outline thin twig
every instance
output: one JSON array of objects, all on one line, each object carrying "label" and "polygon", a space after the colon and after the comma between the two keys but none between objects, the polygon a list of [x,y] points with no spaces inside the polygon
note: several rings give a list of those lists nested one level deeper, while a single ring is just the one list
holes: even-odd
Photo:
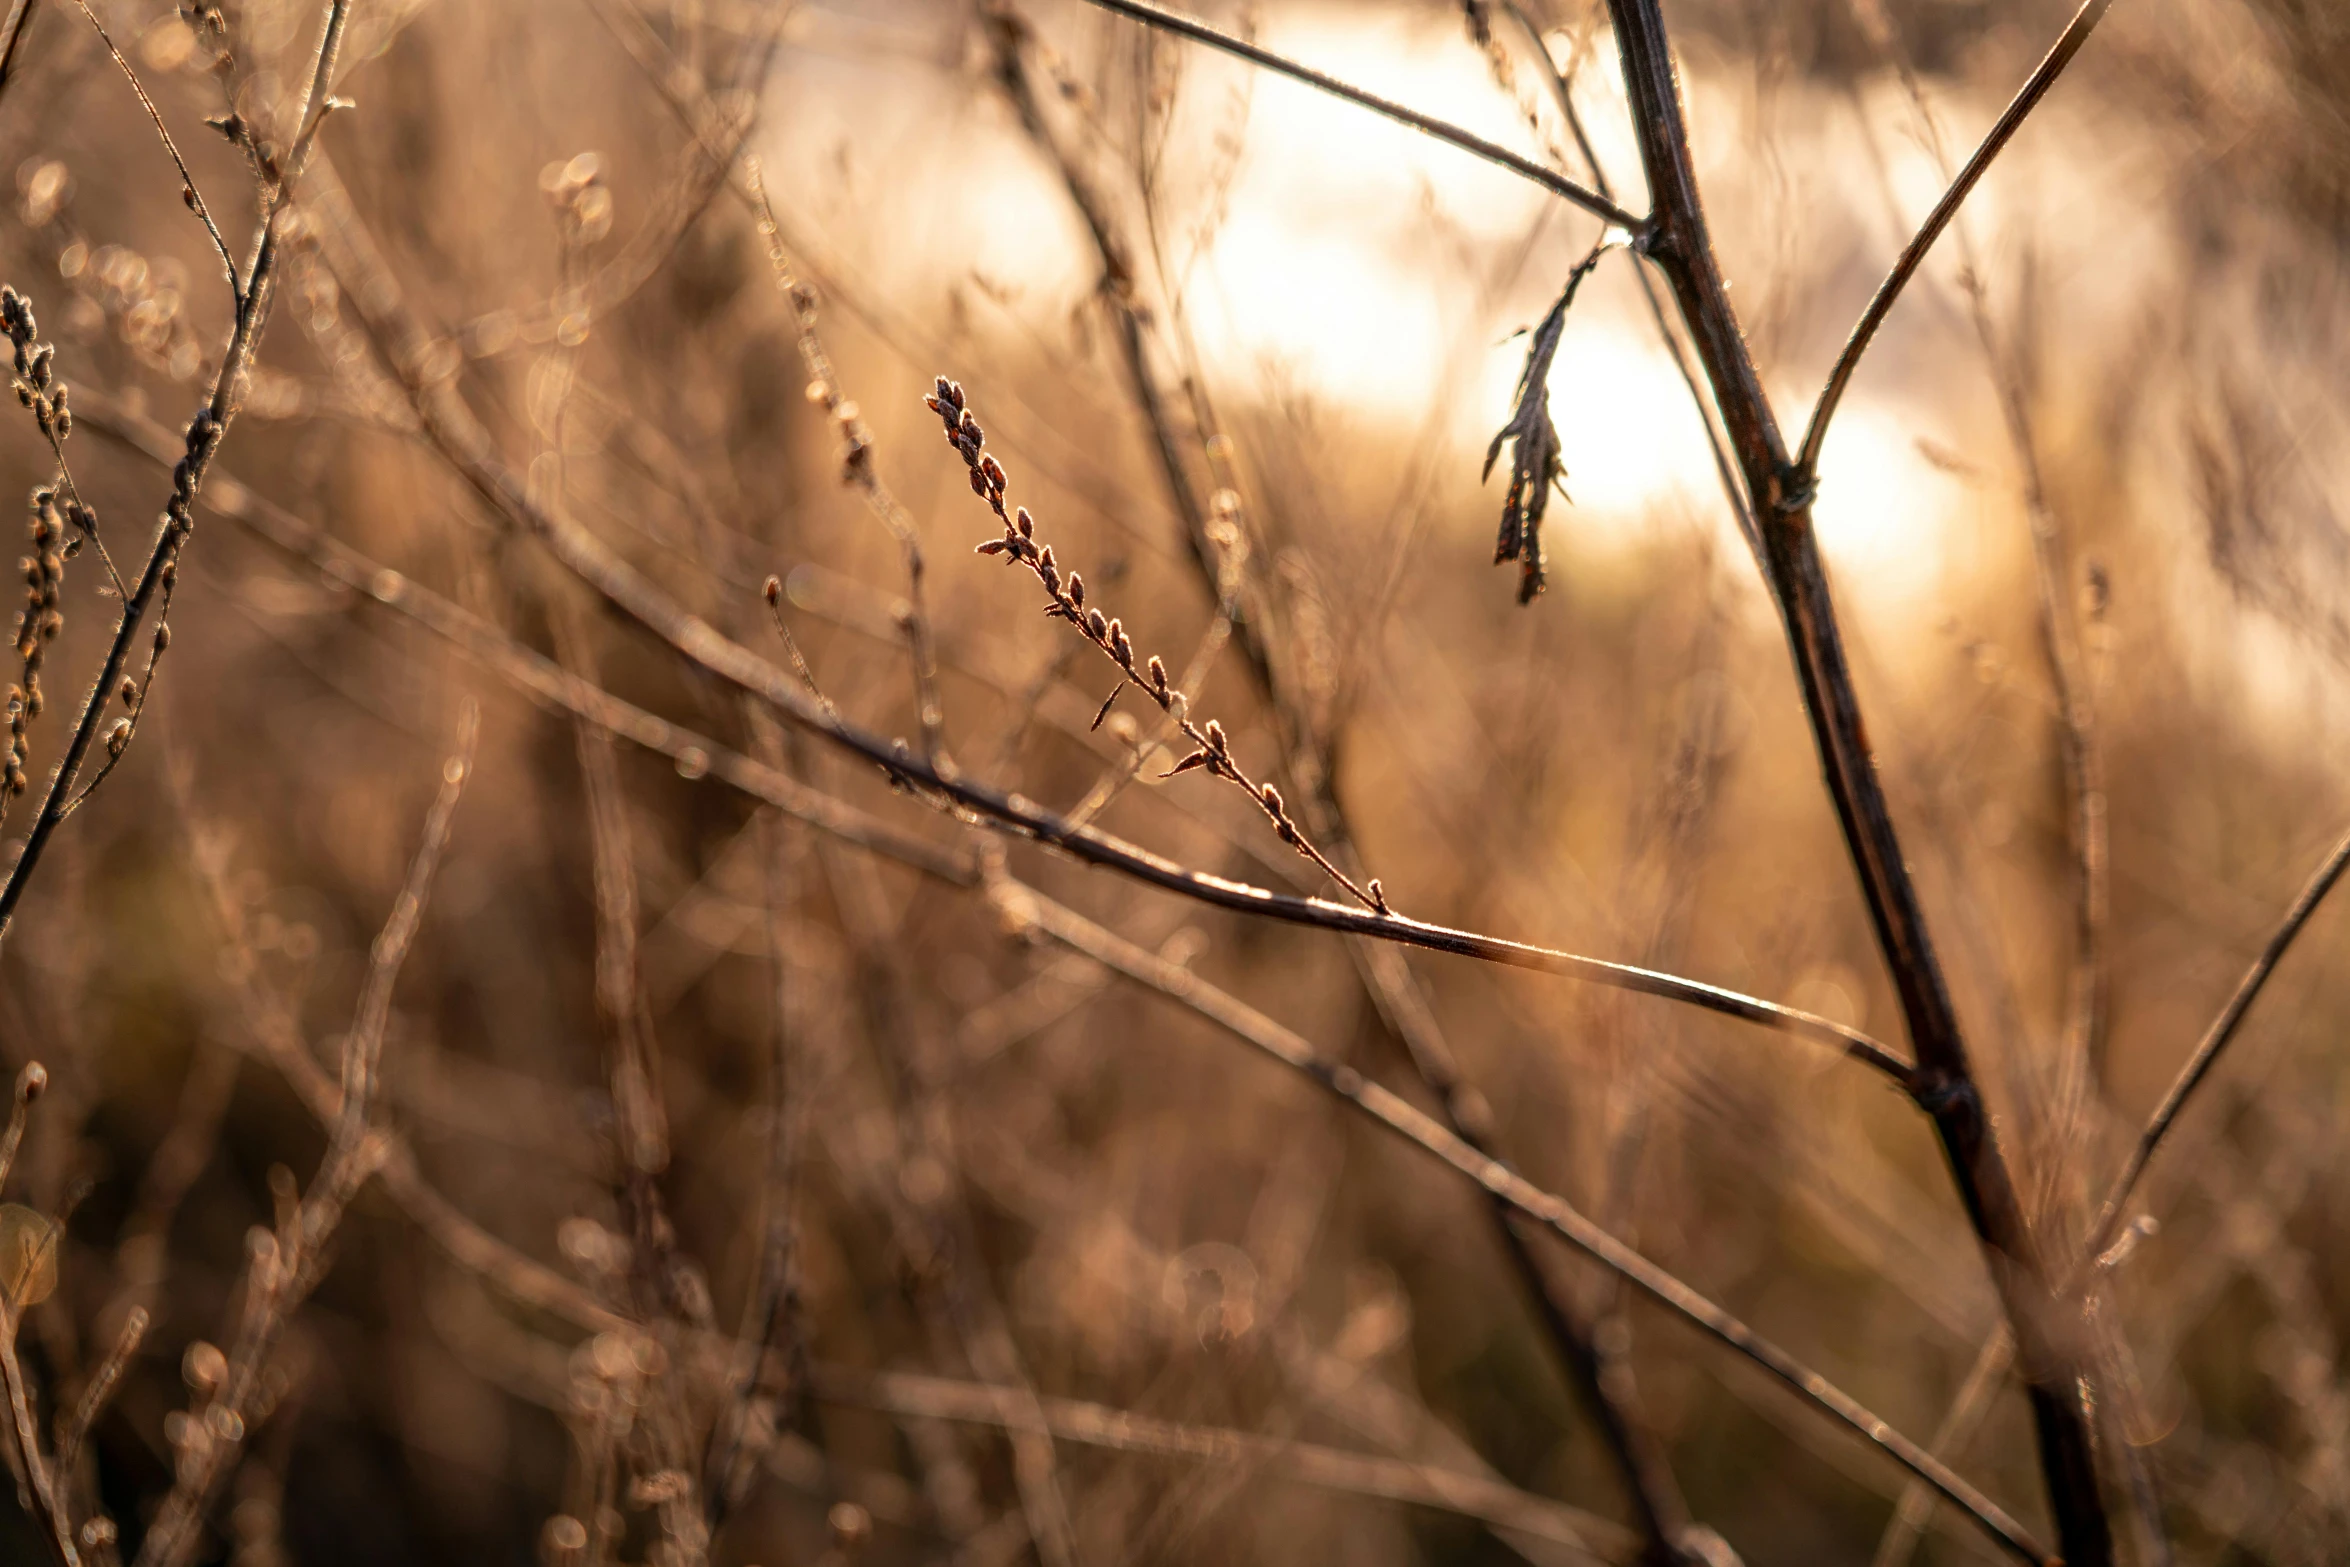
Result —
[{"label": "thin twig", "polygon": [[1781,1380],[1804,1398],[1843,1421],[1975,1518],[2003,1547],[2027,1562],[2049,1562],[2055,1559],[1997,1505],[1906,1437],[1691,1287],[1598,1227],[1562,1199],[1533,1185],[1501,1161],[1488,1158],[1426,1114],[1353,1069],[1327,1062],[1308,1041],[1174,962],[1125,940],[1007,879],[994,884],[994,896],[1007,921],[1050,937],[1196,1011],[1259,1050],[1307,1077],[1400,1137],[1435,1156],[1559,1236],[1653,1300]]},{"label": "thin twig", "polygon": [[833,421],[843,444],[840,457],[843,480],[857,491],[871,512],[881,521],[900,549],[907,581],[906,641],[914,675],[917,715],[925,760],[937,765],[943,754],[943,709],[939,695],[935,639],[925,597],[925,561],[915,521],[880,479],[875,463],[873,438],[855,402],[848,399],[816,327],[818,301],[813,289],[796,276],[764,187],[761,167],[755,157],[742,159],[743,182],[754,207],[777,289],[791,305],[798,328],[797,347],[809,377],[808,394]]},{"label": "thin twig", "polygon": [[237,265],[152,97],[147,92],[129,61],[120,51],[87,0],[74,0],[109,52],[146,111],[181,177],[183,201],[203,224],[223,264],[233,301],[241,308],[245,291],[239,280]]},{"label": "thin twig", "polygon": [[337,102],[328,93],[352,1],[329,0],[296,135],[277,183],[265,194],[250,259],[238,297],[235,328],[206,402],[189,426],[183,455],[174,469],[172,493],[145,566],[124,608],[107,654],[21,850],[0,887],[0,939],[72,798],[74,781],[118,685],[133,642],[150,605],[175,574],[177,558],[192,531],[194,500],[237,408],[237,399],[275,296],[274,279],[281,248],[278,223],[324,122]]},{"label": "thin twig", "polygon": [[326,1152],[308,1191],[274,1231],[257,1228],[249,1237],[242,1320],[217,1386],[197,1390],[203,1404],[189,1415],[174,1482],[141,1546],[136,1567],[180,1567],[196,1549],[211,1501],[245,1446],[259,1414],[265,1376],[287,1320],[325,1273],[327,1249],[353,1197],[383,1163],[388,1144],[370,1128],[393,990],[421,923],[421,917],[471,767],[479,729],[478,710],[469,699],[460,714],[456,746],[441,768],[441,784],[426,818],[420,845],[370,954],[370,964],[342,1051],[340,1091]]},{"label": "thin twig", "polygon": [[1794,467],[1797,474],[1813,476],[1830,422],[1864,353],[1902,291],[1973,189],[2071,62],[2111,6],[2113,0],[2084,0],[2074,17],[1937,202],[1878,287],[1842,349],[1815,404]]},{"label": "thin twig", "polygon": [[1191,39],[1363,107],[1507,169],[1633,234],[1644,230],[1644,220],[1612,200],[1570,178],[1450,124],[1371,93],[1210,26],[1194,18],[1138,0],[1088,0],[1097,7]]},{"label": "thin twig", "polygon": [[[489,433],[451,387],[422,375],[429,341],[399,306],[396,286],[371,274],[368,287],[349,292],[366,309],[369,332],[402,381],[431,440],[495,513],[548,546],[553,555],[611,603],[702,668],[768,703],[791,722],[876,765],[887,774],[1012,833],[1207,904],[1316,928],[1365,935],[1663,996],[1825,1043],[1907,1087],[1913,1069],[1892,1050],[1862,1032],[1810,1014],[1678,977],[1317,899],[1292,897],[1184,867],[1099,829],[1080,828],[1026,798],[922,762],[903,747],[855,724],[809,695],[795,677],[727,638],[567,515],[535,502],[524,483],[498,459]],[[355,246],[337,264],[369,265]],[[394,592],[414,591],[413,585],[394,577]]]},{"label": "thin twig", "polygon": [[95,1423],[104,1410],[132,1356],[136,1354],[151,1319],[144,1307],[132,1306],[110,1350],[89,1383],[61,1437],[57,1451],[55,1471],[59,1486],[72,1487],[80,1454]]},{"label": "thin twig", "polygon": [[2331,849],[2281,919],[2149,1119],[2093,1222],[2075,1269],[2076,1275],[2112,1244],[2128,1201],[2149,1164],[2190,1100],[2210,1074],[2283,957],[2350,862],[2350,833],[2346,833]]},{"label": "thin twig", "polygon": [[[0,1288],[0,1381],[8,1401],[9,1431],[21,1500],[37,1525],[45,1547],[59,1567],[81,1567],[68,1503],[62,1487],[62,1475],[44,1456],[34,1395],[17,1348],[25,1301],[17,1300],[10,1288]],[[31,1106],[48,1085],[48,1073],[39,1062],[28,1062],[17,1074],[6,1131],[0,1133],[0,1184],[12,1169],[29,1121]],[[29,1282],[35,1269],[27,1267],[20,1277]]]},{"label": "thin twig", "polygon": [[[1640,1543],[1620,1525],[1496,1480],[1443,1467],[1242,1431],[1174,1421],[1070,1399],[1045,1398],[1038,1401],[1046,1430],[1056,1439],[1127,1453],[1140,1453],[1226,1464],[1353,1496],[1376,1497],[1474,1518],[1499,1531],[1518,1533],[1569,1548],[1596,1561],[1621,1563],[1636,1560]],[[1004,1421],[999,1390],[985,1385],[899,1372],[862,1373],[830,1366],[817,1369],[816,1396],[831,1404],[875,1409],[905,1418],[943,1419],[994,1426]]]}]

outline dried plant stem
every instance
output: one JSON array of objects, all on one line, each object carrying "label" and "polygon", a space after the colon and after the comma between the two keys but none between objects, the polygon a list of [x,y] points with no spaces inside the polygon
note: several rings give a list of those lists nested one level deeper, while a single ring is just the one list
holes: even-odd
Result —
[{"label": "dried plant stem", "polygon": [[131,86],[181,177],[183,201],[203,224],[224,267],[225,276],[235,301],[241,305],[244,289],[240,281],[237,265],[152,97],[147,92],[129,61],[125,58],[87,0],[74,0]]},{"label": "dried plant stem", "polygon": [[[1184,527],[1191,560],[1203,584],[1223,609],[1210,628],[1211,646],[1235,623],[1231,611],[1246,603],[1240,637],[1250,665],[1276,714],[1290,777],[1298,786],[1308,842],[1326,842],[1335,858],[1351,866],[1359,860],[1320,740],[1294,690],[1293,665],[1279,649],[1280,623],[1265,587],[1247,571],[1255,556],[1240,540],[1217,549],[1167,416],[1168,401],[1144,345],[1145,318],[1137,278],[1103,197],[1081,171],[1076,155],[1052,129],[1028,70],[1026,21],[1004,0],[986,10],[997,75],[1030,135],[1059,169],[1065,189],[1091,234],[1103,267],[1102,297],[1120,324],[1119,342],[1137,410],[1151,434],[1161,476]],[[1663,1561],[1681,1557],[1692,1519],[1660,1444],[1642,1411],[1627,1362],[1599,1347],[1570,1280],[1538,1259],[1508,1204],[1495,1200],[1492,1208],[1502,1249],[1572,1381],[1597,1420],[1653,1556]],[[1437,1097],[1448,1126],[1488,1159],[1501,1157],[1498,1129],[1487,1103],[1466,1081],[1400,950],[1356,937],[1349,947],[1374,1007]],[[1204,390],[1194,385],[1202,430],[1215,428]],[[1601,253],[1597,247],[1566,287],[1568,299]],[[1168,302],[1177,333],[1185,331],[1179,301]],[[1097,789],[1072,816],[1082,821],[1103,790]],[[1201,675],[1188,670],[1179,685],[1194,688]],[[1539,545],[1527,552],[1538,579]],[[1183,709],[1169,707],[1171,728]]]},{"label": "dried plant stem", "polygon": [[1710,241],[1690,156],[1676,70],[1657,0],[1609,0],[1637,140],[1657,214],[1644,248],[1666,275],[1705,369],[1764,540],[1765,570],[1784,621],[1815,743],[1916,1055],[1913,1095],[1935,1124],[1962,1201],[2021,1347],[2045,1477],[2065,1557],[2076,1567],[2104,1567],[2112,1558],[2111,1530],[2097,1482],[2085,1373],[1987,1112],[1868,744],[1810,516],[1810,474],[1791,465],[1732,308]]},{"label": "dried plant stem", "polygon": [[1992,127],[1898,257],[1851,332],[1813,408],[1794,469],[1807,482],[1813,477],[1830,422],[1860,361],[1897,299],[1973,189],[2072,61],[2111,6],[2113,0],[2084,0],[2065,30]]},{"label": "dried plant stem", "polygon": [[[1058,1440],[1113,1450],[1223,1464],[1345,1494],[1401,1502],[1474,1518],[1494,1529],[1560,1545],[1604,1563],[1637,1560],[1640,1542],[1617,1524],[1486,1477],[1447,1468],[1241,1431],[1183,1423],[1070,1399],[1046,1398],[1037,1401],[1045,1432]],[[999,1389],[975,1383],[895,1372],[865,1373],[821,1366],[815,1380],[816,1395],[828,1403],[875,1409],[903,1418],[937,1419],[1000,1426],[1005,1419]]]},{"label": "dried plant stem", "polygon": [[[837,728],[859,738],[849,749],[885,765],[902,768],[959,805],[1023,828],[1047,843],[1214,906],[1603,984],[1688,1004],[1809,1041],[1850,1057],[1905,1086],[1911,1069],[1892,1049],[1857,1029],[1789,1007],[1685,978],[1469,932],[1302,899],[1187,870],[1106,834],[1067,827],[1041,808],[961,779],[929,775],[804,691],[797,680],[738,648],[740,658],[723,660],[749,678],[733,682],[813,731],[833,737]],[[976,885],[977,868],[969,856],[916,837],[579,681],[425,587],[373,562],[238,485],[212,500],[212,508],[318,568],[329,580],[355,588],[440,635],[503,678],[565,711],[584,711],[636,744],[687,762],[821,830],[957,884]],[[114,426],[130,436],[142,428],[115,411],[91,417],[93,429]]]},{"label": "dried plant stem", "polygon": [[[2032,547],[2041,634],[2053,684],[2070,840],[2074,855],[2074,954],[2067,986],[2064,1040],[2045,1140],[2051,1166],[2087,1144],[2088,1114],[2102,1058],[2106,995],[2104,932],[2109,910],[2109,840],[2102,754],[2063,537],[2046,487],[2038,440],[2032,427],[2028,393],[2012,355],[1999,345],[1975,248],[1952,208],[1960,257],[1959,284],[2001,411],[2022,481]],[[1876,49],[1896,70],[1922,142],[1950,180],[1940,128],[1921,82],[1879,0],[1859,0],[1855,15]],[[2063,1172],[2053,1167],[2041,1174],[2052,1181]]]},{"label": "dried plant stem", "polygon": [[59,1440],[55,1470],[59,1487],[74,1487],[82,1451],[90,1433],[119,1384],[121,1376],[141,1344],[150,1321],[148,1311],[135,1305],[126,1315],[112,1347],[89,1382]]},{"label": "dried plant stem", "polygon": [[203,1522],[218,1489],[235,1466],[260,1412],[264,1381],[286,1323],[324,1274],[328,1247],[350,1202],[383,1162],[387,1142],[370,1127],[393,989],[415,936],[471,765],[479,726],[477,710],[468,702],[460,717],[456,747],[446,763],[409,873],[372,950],[369,970],[342,1051],[340,1092],[325,1154],[309,1190],[274,1230],[256,1228],[249,1238],[242,1319],[221,1380],[189,1415],[174,1482],[142,1544],[136,1567],[183,1567],[200,1543]]},{"label": "dried plant stem", "polygon": [[1295,825],[1275,785],[1254,781],[1233,757],[1220,723],[1210,719],[1203,728],[1191,720],[1187,695],[1172,682],[1157,656],[1139,660],[1120,621],[1086,605],[1082,576],[1073,571],[1063,578],[1050,546],[1037,544],[1033,520],[1025,509],[1006,511],[1004,469],[984,448],[984,436],[959,386],[941,375],[927,403],[946,425],[947,438],[967,462],[972,487],[988,504],[1004,530],[1002,538],[985,542],[977,550],[1028,568],[1053,601],[1047,617],[1066,620],[1122,672],[1103,713],[1129,683],[1157,705],[1197,749],[1176,764],[1169,776],[1199,767],[1240,787],[1273,825],[1278,835],[1364,906],[1384,916],[1390,912],[1376,877],[1362,887],[1327,858]]},{"label": "dried plant stem", "polygon": [[891,1181],[911,1233],[909,1254],[928,1260],[911,1270],[919,1303],[959,1347],[982,1379],[998,1388],[1020,1501],[1029,1534],[1044,1567],[1076,1567],[1079,1557],[1052,1442],[1002,1305],[988,1284],[977,1231],[963,1196],[964,1179],[953,1110],[936,1058],[936,1040],[911,999],[916,993],[900,957],[901,942],[870,870],[837,851],[826,854],[832,894],[856,957],[858,995],[874,1045],[888,1059],[903,1172]]},{"label": "dried plant stem", "polygon": [[2282,959],[2313,914],[2350,865],[2350,832],[2334,844],[2292,903],[2207,1030],[2144,1127],[2091,1226],[2073,1273],[2080,1275],[2115,1242],[2131,1195],[2188,1103],[2209,1076]]},{"label": "dried plant stem", "polygon": [[903,560],[908,596],[904,627],[915,683],[917,715],[925,760],[936,766],[943,753],[943,708],[939,697],[935,640],[925,598],[925,562],[915,521],[882,482],[875,466],[874,441],[856,403],[848,399],[817,330],[818,301],[812,288],[797,278],[783,243],[756,158],[742,159],[744,185],[754,206],[776,286],[792,308],[797,326],[797,349],[809,376],[806,395],[830,417],[841,439],[841,470],[844,482],[853,487],[896,542]]},{"label": "dried plant stem", "polygon": [[1622,1278],[1628,1284],[1767,1371],[1812,1403],[1846,1423],[1975,1518],[2000,1545],[2027,1562],[2048,1562],[2054,1558],[1990,1500],[1911,1441],[1685,1283],[1604,1232],[1563,1200],[1534,1186],[1502,1162],[1488,1158],[1423,1112],[1353,1070],[1324,1060],[1306,1040],[1237,999],[1205,983],[1187,968],[1129,942],[1007,880],[992,890],[1008,921],[1035,930],[1195,1010],[1242,1040],[1307,1077],[1389,1130],[1450,1165]]},{"label": "dried plant stem", "polygon": [[1194,18],[1138,0],[1088,0],[1097,7],[1185,37],[1359,105],[1511,171],[1611,223],[1637,233],[1643,220],[1623,207],[1567,177],[1447,123],[1365,91],[1214,28]]},{"label": "dried plant stem", "polygon": [[0,939],[42,857],[47,844],[74,801],[73,784],[118,685],[145,614],[175,575],[177,558],[193,528],[193,504],[237,407],[242,383],[274,301],[277,264],[282,251],[278,224],[333,103],[329,91],[352,0],[328,0],[311,76],[297,121],[299,127],[275,184],[264,195],[249,261],[237,290],[235,327],[205,405],[189,426],[184,454],[174,469],[174,489],[144,568],[124,605],[116,633],[21,850],[0,887]]}]

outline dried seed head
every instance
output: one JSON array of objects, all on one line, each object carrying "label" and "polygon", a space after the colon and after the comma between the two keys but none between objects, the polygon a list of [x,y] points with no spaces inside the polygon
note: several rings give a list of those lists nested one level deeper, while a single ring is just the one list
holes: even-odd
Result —
[{"label": "dried seed head", "polygon": [[1067,586],[1068,595],[1071,602],[1080,608],[1084,607],[1085,591],[1081,574],[1073,571],[1068,577]]},{"label": "dried seed head", "polygon": [[1168,691],[1168,677],[1161,659],[1156,655],[1151,655],[1147,661],[1146,668],[1153,690],[1163,695]]},{"label": "dried seed head", "polygon": [[1097,642],[1106,639],[1108,623],[1098,608],[1086,611],[1085,628]]},{"label": "dried seed head", "polygon": [[1024,506],[1015,511],[1015,523],[1022,538],[1034,538],[1034,522],[1032,516]]},{"label": "dried seed head", "polygon": [[1220,757],[1228,754],[1228,744],[1226,736],[1219,722],[1211,718],[1205,726],[1204,733],[1209,749]]}]

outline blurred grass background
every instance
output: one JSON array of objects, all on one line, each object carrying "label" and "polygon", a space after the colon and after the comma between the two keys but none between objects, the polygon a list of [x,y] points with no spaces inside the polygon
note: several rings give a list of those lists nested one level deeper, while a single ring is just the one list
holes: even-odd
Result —
[{"label": "blurred grass background", "polygon": [[[1963,220],[1993,331],[1976,336],[1952,236],[1902,305],[1858,383],[1823,461],[1823,531],[1872,735],[2005,1136],[2052,1222],[2076,1187],[2097,1188],[2347,812],[2344,173],[2350,20],[2322,0],[2124,0]],[[1422,140],[1065,3],[1024,4],[1015,52],[1130,257],[1184,463],[1202,494],[1229,487],[1236,545],[1390,898],[1427,919],[1653,964],[1898,1036],[1768,603],[1624,256],[1577,303],[1551,399],[1574,504],[1553,502],[1549,592],[1524,611],[1486,560],[1499,489],[1476,481],[1523,342],[1590,241],[1591,220]],[[306,224],[363,224],[513,465],[559,452],[574,512],[716,624],[767,649],[767,574],[825,692],[891,733],[912,733],[896,547],[840,481],[751,219],[625,40],[649,39],[731,114],[755,115],[784,240],[928,554],[953,752],[967,768],[1066,807],[1150,730],[1086,729],[1107,687],[1030,593],[968,547],[994,531],[918,399],[940,372],[958,377],[1014,475],[1014,492],[1139,645],[1180,665],[1214,623],[1117,346],[1102,260],[978,13],[949,1],[362,4]],[[973,1378],[912,1303],[908,1180],[946,1180],[969,1208],[972,1255],[1039,1390],[1194,1424],[1489,1469],[1511,1485],[1613,1517],[1622,1509],[1602,1453],[1511,1278],[1475,1194],[1193,1018],[1057,951],[1008,936],[983,899],[778,828],[706,776],[623,748],[629,846],[642,900],[641,979],[672,1126],[663,1192],[729,1324],[751,1288],[776,1023],[772,931],[811,1138],[798,1211],[809,1348],[838,1392],[857,1370]],[[477,775],[396,999],[390,1112],[434,1187],[519,1250],[578,1272],[587,1235],[621,1229],[597,1003],[591,836],[569,725],[397,614],[204,510],[154,708],[120,771],[74,818],[0,954],[0,1051],[52,1074],[19,1168],[20,1201],[72,1210],[60,1291],[27,1338],[68,1383],[134,1300],[159,1322],[97,1433],[103,1492],[133,1537],[167,1485],[183,1349],[229,1331],[244,1230],[271,1214],[270,1170],[308,1179],[323,1142],[239,1001],[241,965],[298,1017],[330,1070],[466,692],[483,704]],[[1996,1302],[1925,1128],[1883,1085],[1807,1046],[1634,995],[1415,955],[1414,968],[1518,1163],[1921,1439],[1964,1377]],[[2322,1562],[2350,1552],[2341,922],[2320,913],[2154,1181],[2160,1228],[2116,1292],[2138,1384],[2120,1411],[2158,1480],[2180,1560]],[[379,1192],[282,1353],[285,1394],[218,1516],[215,1560],[528,1561],[569,1501],[578,1332],[516,1308],[425,1241]],[[1765,381],[1800,410],[1938,179],[1934,143],[1850,0],[1670,4],[1702,178]],[[323,243],[303,243],[215,484],[229,479],[504,628],[551,648],[558,611],[586,608],[601,680],[618,694],[743,750],[754,743],[729,696],[585,600],[417,440]],[[45,6],[1,105],[6,276],[40,308],[60,376],[178,429],[225,336],[227,301],[162,149],[77,13]],[[1901,1476],[1744,1367],[1635,1306],[1634,1358],[1694,1510],[1753,1563],[1867,1560]],[[1253,1465],[1059,1445],[1083,1560],[1575,1560],[1521,1536]],[[728,1563],[819,1559],[846,1498],[876,1519],[871,1559],[1018,1561],[1030,1550],[1002,1433],[819,1398],[712,1551]],[[2020,466],[1993,369],[2014,376],[2067,560],[2109,788],[2108,1020],[2085,1131],[2051,1119],[2073,961],[2070,837]],[[1015,845],[1018,872],[1402,1090],[1413,1080],[1340,943],[1171,901]],[[1436,0],[1206,7],[1219,23],[1534,153],[1571,145],[1521,55],[1517,93]],[[2064,21],[2041,0],[1906,0],[1885,17],[1945,144],[1963,151]],[[1311,890],[1261,819],[1160,758],[1102,816],[1110,829],[1204,870]],[[195,36],[151,0],[101,4],[234,236],[252,221]],[[1620,186],[1638,191],[1602,12],[1534,6]],[[244,113],[260,120],[296,91],[315,19],[295,0],[235,6]],[[84,419],[78,478],[121,552],[143,535],[163,474]],[[1281,738],[1237,643],[1194,692],[1251,766],[1288,784]],[[2007,1394],[1960,1464],[2029,1521],[2042,1506],[2022,1400]],[[80,561],[49,669],[53,705],[93,666],[114,612]],[[811,746],[803,779],[947,842],[962,830]],[[609,225],[567,263],[546,171],[592,172]],[[900,1104],[910,1072],[938,1090],[953,1167],[919,1166]],[[4,475],[29,487],[49,472],[29,418],[0,431]],[[1930,1533],[1919,1559],[1981,1557],[1963,1525]],[[216,891],[241,909],[251,955],[225,941]]]}]

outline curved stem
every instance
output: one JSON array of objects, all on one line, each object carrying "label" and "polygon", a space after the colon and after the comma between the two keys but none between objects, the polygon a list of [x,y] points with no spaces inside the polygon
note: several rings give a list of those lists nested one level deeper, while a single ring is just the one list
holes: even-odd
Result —
[{"label": "curved stem", "polygon": [[2085,0],[2070,23],[1933,208],[1878,287],[1845,344],[1814,407],[1795,466],[1803,475],[1814,473],[1828,426],[1863,354],[1910,279],[1987,170],[2058,79],[2111,6],[2112,0]]}]

